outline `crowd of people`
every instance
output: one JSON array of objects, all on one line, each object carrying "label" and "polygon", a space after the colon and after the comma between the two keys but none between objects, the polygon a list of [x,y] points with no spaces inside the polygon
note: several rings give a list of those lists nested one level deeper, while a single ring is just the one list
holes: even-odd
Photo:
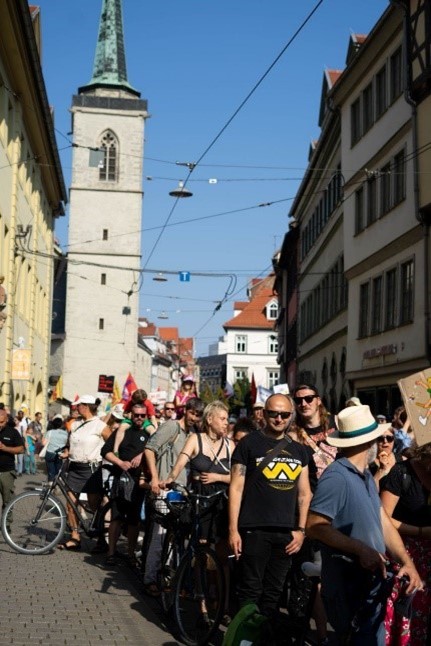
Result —
[{"label": "crowd of people", "polygon": [[[44,434],[39,412],[30,420],[23,409],[14,417],[0,404],[0,491],[3,509],[13,495],[15,476],[36,471],[35,454],[42,449],[49,483],[53,481],[64,460],[68,460],[67,481],[76,499],[84,492],[93,510],[101,503],[108,478],[115,483],[126,474],[129,486],[113,497],[108,542],[102,535],[91,551],[106,554],[106,567],[136,566],[140,528],[146,528],[145,547],[144,592],[154,597],[160,596],[158,573],[165,530],[158,522],[147,523],[149,499],[162,502],[171,483],[175,481],[203,494],[224,491],[219,503],[201,518],[201,540],[213,543],[231,575],[225,622],[244,604],[254,601],[262,614],[275,618],[282,607],[294,618],[304,579],[300,565],[312,561],[321,573],[321,584],[312,609],[320,644],[328,643],[328,623],[342,643],[412,646],[431,642],[430,600],[431,596],[431,443],[417,448],[404,408],[396,409],[391,423],[372,415],[369,407],[353,396],[336,416],[327,411],[314,385],[299,384],[290,395],[274,394],[264,402],[255,402],[249,417],[231,418],[226,404],[218,400],[205,406],[196,393],[192,378],[188,376],[172,402],[166,402],[161,411],[154,408],[144,391],[138,389],[126,405],[117,405],[101,419],[97,413],[101,401],[87,394],[72,405],[68,416],[55,415]],[[67,510],[70,535],[58,547],[65,551],[81,550],[81,536],[75,513],[70,505]],[[117,550],[122,530],[127,534],[127,556],[121,559]]]}]

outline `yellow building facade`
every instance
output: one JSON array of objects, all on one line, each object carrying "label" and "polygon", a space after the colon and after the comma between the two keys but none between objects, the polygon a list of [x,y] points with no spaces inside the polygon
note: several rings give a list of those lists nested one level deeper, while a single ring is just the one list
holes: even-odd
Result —
[{"label": "yellow building facade", "polygon": [[40,16],[38,8],[27,4],[26,0],[3,0],[0,4],[0,22],[2,26],[0,38],[0,288],[0,401],[14,410],[26,405],[31,415],[40,410],[44,415],[47,407],[50,341],[52,309],[54,227],[55,218],[63,214],[63,203],[67,198],[55,139],[52,116],[48,102],[40,63]]}]

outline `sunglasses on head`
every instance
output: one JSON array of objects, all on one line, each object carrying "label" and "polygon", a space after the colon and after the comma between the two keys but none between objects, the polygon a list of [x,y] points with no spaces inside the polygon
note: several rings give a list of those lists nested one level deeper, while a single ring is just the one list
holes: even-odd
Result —
[{"label": "sunglasses on head", "polygon": [[385,441],[389,443],[395,442],[394,441],[394,436],[388,435],[383,435],[377,438],[378,443],[379,442],[383,442]]},{"label": "sunglasses on head", "polygon": [[304,401],[307,403],[311,403],[317,396],[315,393],[314,395],[298,396],[293,397],[295,404],[299,405]]},{"label": "sunglasses on head", "polygon": [[284,420],[288,419],[292,414],[291,412],[287,412],[287,411],[282,412],[271,410],[266,410],[266,413],[270,419],[275,419],[279,416]]}]

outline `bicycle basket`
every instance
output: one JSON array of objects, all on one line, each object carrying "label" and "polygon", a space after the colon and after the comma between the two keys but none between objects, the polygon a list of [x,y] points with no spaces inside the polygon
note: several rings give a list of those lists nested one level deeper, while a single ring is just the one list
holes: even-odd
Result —
[{"label": "bicycle basket", "polygon": [[[188,513],[190,506],[186,498],[176,492],[168,492],[167,497],[161,497],[159,496],[150,498],[151,511],[154,521],[166,528],[171,526],[175,521],[188,522]],[[171,496],[170,494],[175,494],[175,496]]]}]

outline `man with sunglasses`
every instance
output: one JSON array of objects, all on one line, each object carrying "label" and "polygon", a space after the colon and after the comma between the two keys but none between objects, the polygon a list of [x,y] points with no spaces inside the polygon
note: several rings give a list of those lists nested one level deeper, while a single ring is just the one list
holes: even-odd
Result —
[{"label": "man with sunglasses", "polygon": [[290,565],[291,556],[300,550],[304,539],[304,526],[311,497],[308,473],[308,454],[304,447],[286,436],[294,414],[293,403],[288,396],[277,394],[267,398],[264,411],[265,427],[260,431],[251,433],[242,439],[232,455],[232,468],[229,495],[229,541],[232,552],[239,563],[240,571],[237,589],[240,605],[253,600],[262,612],[270,616],[278,610],[280,597]]},{"label": "man with sunglasses", "polygon": [[124,470],[134,479],[134,486],[129,500],[121,499],[113,499],[112,504],[111,521],[109,529],[109,550],[106,562],[108,566],[117,565],[115,551],[123,523],[127,522],[128,553],[129,563],[136,566],[135,552],[139,530],[140,514],[145,492],[143,488],[139,486],[142,475],[142,464],[145,446],[147,442],[148,436],[143,429],[143,423],[147,416],[147,408],[141,404],[137,404],[132,407],[131,418],[131,425],[125,429],[124,436],[116,451],[115,448],[115,438],[117,431],[110,436],[101,450],[102,457],[114,465],[113,475],[119,477]]}]

